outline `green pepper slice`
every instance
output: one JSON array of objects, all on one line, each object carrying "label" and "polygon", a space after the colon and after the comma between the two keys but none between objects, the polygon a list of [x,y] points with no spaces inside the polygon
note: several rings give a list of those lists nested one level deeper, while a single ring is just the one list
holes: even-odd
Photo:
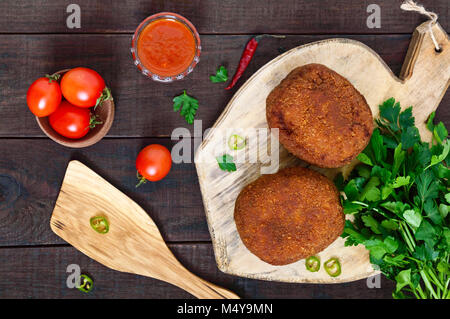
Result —
[{"label": "green pepper slice", "polygon": [[80,275],[80,286],[76,288],[79,290],[86,293],[90,292],[93,288],[93,280],[88,276],[84,274]]},{"label": "green pepper slice", "polygon": [[228,146],[229,146],[231,150],[240,150],[244,148],[246,144],[246,142],[245,138],[236,134],[232,135],[231,135],[228,140]]},{"label": "green pepper slice", "polygon": [[109,230],[109,224],[106,218],[102,216],[95,216],[90,219],[90,224],[92,228],[96,231],[101,234],[106,234]]},{"label": "green pepper slice", "polygon": [[305,262],[306,269],[311,272],[315,272],[319,271],[320,267],[320,260],[319,258],[315,256],[310,256],[312,257],[308,257]]},{"label": "green pepper slice", "polygon": [[336,277],[340,275],[341,273],[341,265],[338,259],[339,258],[332,257],[334,258],[331,258],[324,263],[324,267],[327,273],[332,277]]}]

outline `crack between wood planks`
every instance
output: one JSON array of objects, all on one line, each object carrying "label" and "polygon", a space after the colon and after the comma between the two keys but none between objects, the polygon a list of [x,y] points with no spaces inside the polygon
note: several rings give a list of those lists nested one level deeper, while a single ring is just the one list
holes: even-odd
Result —
[{"label": "crack between wood planks", "polygon": [[[60,244],[38,244],[22,245],[0,246],[0,250],[15,249],[28,249],[53,248],[64,248],[71,247],[73,246],[67,243],[62,243]],[[166,243],[169,247],[172,246],[179,246],[200,245],[212,245],[212,241],[166,241]]]}]

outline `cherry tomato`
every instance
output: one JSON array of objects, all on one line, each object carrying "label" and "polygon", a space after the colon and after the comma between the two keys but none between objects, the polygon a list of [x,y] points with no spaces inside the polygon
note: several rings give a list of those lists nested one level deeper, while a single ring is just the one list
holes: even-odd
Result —
[{"label": "cherry tomato", "polygon": [[39,117],[44,117],[49,115],[55,111],[60,104],[62,99],[61,90],[60,86],[57,81],[59,79],[59,75],[54,76],[42,77],[33,82],[29,88],[27,94],[27,104],[31,112],[35,115]]},{"label": "cherry tomato", "polygon": [[147,181],[158,181],[164,178],[169,172],[171,168],[172,163],[171,154],[169,150],[165,147],[161,145],[157,144],[151,144],[140,151],[136,160],[136,166],[138,173],[139,182],[136,188]]},{"label": "cherry tomato", "polygon": [[57,132],[63,136],[69,138],[74,139],[78,139],[86,135],[89,131],[91,124],[91,114],[89,109],[77,107],[71,104],[67,101],[63,101],[56,111],[49,116],[49,122],[51,127]]},{"label": "cherry tomato", "polygon": [[101,97],[105,88],[105,83],[102,77],[94,70],[82,67],[78,67],[73,69],[72,69],[63,75],[61,82],[61,88],[63,96],[71,103],[76,106],[89,108],[96,105],[97,100]]}]

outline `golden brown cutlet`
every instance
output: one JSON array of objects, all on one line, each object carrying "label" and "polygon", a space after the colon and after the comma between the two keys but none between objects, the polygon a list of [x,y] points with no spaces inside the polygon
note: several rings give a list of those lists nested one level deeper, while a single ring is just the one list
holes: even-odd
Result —
[{"label": "golden brown cutlet", "polygon": [[273,265],[285,265],[316,254],[326,248],[342,233],[344,225],[344,216],[337,189],[329,179],[317,172],[307,168],[300,167],[284,168],[275,174],[264,175],[244,188],[239,195],[235,204],[234,217],[238,232],[244,244],[251,252],[264,261]]},{"label": "golden brown cutlet", "polygon": [[371,111],[365,99],[353,86],[347,79],[323,65],[319,64],[308,64],[292,70],[288,75],[268,96],[266,102],[266,114],[269,127],[279,129],[279,139],[282,145],[290,152],[296,156],[312,164],[322,167],[341,167],[349,163],[368,145],[373,129],[373,120]]}]

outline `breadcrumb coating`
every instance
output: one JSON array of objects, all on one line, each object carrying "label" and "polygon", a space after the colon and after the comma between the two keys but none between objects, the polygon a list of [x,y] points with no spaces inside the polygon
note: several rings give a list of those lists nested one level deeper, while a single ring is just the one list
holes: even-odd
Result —
[{"label": "breadcrumb coating", "polygon": [[266,116],[270,128],[279,128],[279,135],[280,143],[290,152],[296,156],[316,166],[330,168],[341,167],[351,162],[369,143],[373,129],[373,120],[371,111],[365,99],[353,86],[347,79],[323,65],[319,64],[308,64],[292,70],[288,75],[268,96],[266,102]]},{"label": "breadcrumb coating", "polygon": [[284,168],[275,174],[264,175],[244,188],[239,195],[235,204],[234,217],[239,235],[247,248],[260,259],[272,265],[282,265],[289,264],[316,254],[326,248],[342,233],[344,226],[344,216],[337,189],[329,179],[317,172],[303,167]]}]

